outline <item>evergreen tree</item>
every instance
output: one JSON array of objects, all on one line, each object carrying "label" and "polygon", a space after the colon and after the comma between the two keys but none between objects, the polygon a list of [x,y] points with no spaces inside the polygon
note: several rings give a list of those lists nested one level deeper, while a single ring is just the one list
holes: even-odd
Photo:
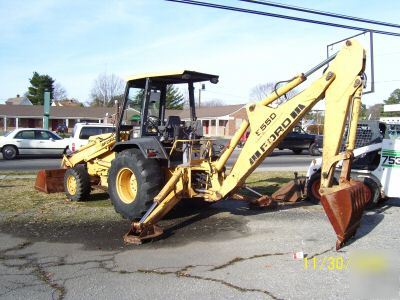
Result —
[{"label": "evergreen tree", "polygon": [[[182,110],[184,105],[184,97],[180,92],[178,88],[176,88],[172,85],[167,85],[166,98],[166,109],[173,109]],[[133,102],[137,106],[141,106],[141,104],[144,99],[144,90],[141,90],[135,94],[133,98]]]},{"label": "evergreen tree", "polygon": [[[389,98],[385,100],[384,99],[384,104],[388,105],[393,104],[400,104],[400,89],[395,89],[391,94]],[[388,117],[396,117],[400,116],[400,112],[385,112],[384,111],[383,116]]]},{"label": "evergreen tree", "polygon": [[182,110],[183,108],[184,102],[184,98],[178,88],[176,88],[172,85],[168,85],[167,87],[166,100],[166,108],[169,109],[173,109]]},{"label": "evergreen tree", "polygon": [[27,98],[31,101],[33,105],[43,105],[44,103],[44,94],[45,90],[49,91],[50,93],[50,99],[53,99],[53,92],[54,88],[53,83],[54,85],[54,79],[48,75],[41,75],[37,72],[34,72],[32,78],[31,77],[30,82],[31,85],[28,89]]},{"label": "evergreen tree", "polygon": [[396,89],[391,93],[390,97],[386,100],[384,100],[384,104],[400,104],[400,89]]}]

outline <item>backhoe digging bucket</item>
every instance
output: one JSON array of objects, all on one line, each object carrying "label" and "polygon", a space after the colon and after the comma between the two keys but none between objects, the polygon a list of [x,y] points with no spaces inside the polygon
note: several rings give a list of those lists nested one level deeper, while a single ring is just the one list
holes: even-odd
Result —
[{"label": "backhoe digging bucket", "polygon": [[337,236],[336,250],[339,250],[345,243],[350,238],[355,235],[356,231],[360,224],[361,218],[368,201],[364,185],[361,181],[351,180],[343,184],[341,189],[321,196],[321,203],[334,229]]},{"label": "backhoe digging bucket", "polygon": [[36,191],[37,190],[46,193],[51,193],[64,192],[64,175],[66,171],[66,169],[53,169],[45,170],[43,169],[38,172],[36,179],[35,186]]}]

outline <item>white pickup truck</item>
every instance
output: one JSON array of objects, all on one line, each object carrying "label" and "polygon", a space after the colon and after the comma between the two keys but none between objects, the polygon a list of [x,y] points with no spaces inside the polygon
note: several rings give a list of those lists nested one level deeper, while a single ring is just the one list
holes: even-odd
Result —
[{"label": "white pickup truck", "polygon": [[111,124],[93,123],[76,123],[73,129],[70,139],[67,153],[72,153],[81,147],[87,144],[90,136],[98,135],[106,133],[110,133],[115,130],[115,126]]}]

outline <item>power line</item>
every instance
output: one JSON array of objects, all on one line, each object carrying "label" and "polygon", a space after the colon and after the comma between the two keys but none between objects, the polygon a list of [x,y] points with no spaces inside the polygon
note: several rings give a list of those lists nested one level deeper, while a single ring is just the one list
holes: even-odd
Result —
[{"label": "power line", "polygon": [[303,18],[266,12],[229,6],[216,4],[207,2],[196,1],[192,0],[166,0],[166,1],[192,5],[206,7],[215,8],[219,9],[252,14],[284,19],[309,23],[327,26],[347,29],[361,31],[369,31],[378,34],[400,37],[400,33],[393,32],[360,27],[353,26],[335,23],[320,21],[312,19]]},{"label": "power line", "polygon": [[400,79],[396,79],[392,80],[380,81],[375,81],[375,83],[387,83],[396,82],[400,82]]},{"label": "power line", "polygon": [[288,5],[279,3],[262,0],[238,0],[243,2],[252,3],[280,8],[308,13],[336,18],[366,23],[378,25],[392,27],[396,28],[400,28],[399,24],[385,22],[374,20],[362,18],[346,15],[317,10],[301,7]]}]

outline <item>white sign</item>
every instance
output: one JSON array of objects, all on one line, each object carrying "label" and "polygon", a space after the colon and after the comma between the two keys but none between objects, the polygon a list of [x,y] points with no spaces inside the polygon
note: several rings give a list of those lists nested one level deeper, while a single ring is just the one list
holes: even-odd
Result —
[{"label": "white sign", "polygon": [[384,105],[384,112],[396,112],[400,111],[400,104],[392,104],[388,105]]}]

